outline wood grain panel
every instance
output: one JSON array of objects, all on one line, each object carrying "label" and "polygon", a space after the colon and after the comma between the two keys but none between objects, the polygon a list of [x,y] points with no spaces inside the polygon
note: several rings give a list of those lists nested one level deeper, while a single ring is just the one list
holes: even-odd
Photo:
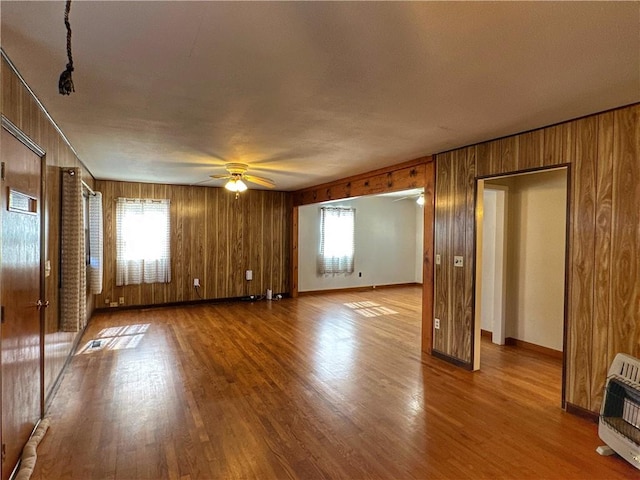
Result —
[{"label": "wood grain panel", "polygon": [[2,65],[1,71],[2,75],[2,87],[0,94],[2,97],[2,114],[11,120],[15,124],[19,123],[20,106],[19,103],[19,80],[15,74],[9,74],[10,69],[3,58],[1,61]]},{"label": "wood grain panel", "polygon": [[519,170],[525,170],[538,168],[543,166],[544,132],[546,131],[542,129],[522,134],[519,138],[519,146],[517,166]]},{"label": "wood grain panel", "polygon": [[611,278],[612,325],[610,339],[611,354],[625,352],[635,356],[640,356],[640,284],[638,280],[640,273],[640,198],[640,105],[635,107],[614,111],[614,129],[613,206],[613,227],[611,263],[613,267]]},{"label": "wood grain panel", "polygon": [[464,281],[464,295],[462,325],[460,343],[462,350],[460,358],[465,362],[470,364],[472,361],[472,335],[474,323],[474,310],[475,262],[476,258],[475,251],[475,219],[476,197],[475,185],[476,171],[476,147],[469,147],[466,149],[465,168],[466,170],[464,179],[465,187],[465,202],[464,207],[465,226]]},{"label": "wood grain panel", "polygon": [[542,158],[542,166],[551,166],[569,163],[570,160],[565,156],[565,147],[566,135],[565,137],[566,124],[559,125],[553,126],[544,129],[544,140]]},{"label": "wood grain panel", "polygon": [[[209,243],[205,243],[205,251],[206,257],[201,289],[201,295],[205,298],[217,298],[218,283],[218,277],[217,273],[219,270],[218,257],[215,251],[209,248]],[[208,214],[206,218],[206,228],[205,235],[211,239],[215,239],[219,228],[218,220],[219,210],[214,206],[217,206],[217,197],[219,189],[209,188],[205,190],[205,209]]]},{"label": "wood grain panel", "polygon": [[[284,237],[284,241],[281,240],[277,245],[278,249],[279,263],[279,268],[273,269],[276,276],[274,284],[283,286],[280,293],[290,292],[291,284],[291,280],[288,275],[290,267],[291,236],[289,235]],[[282,196],[276,199],[278,204],[278,217],[277,215],[278,225],[275,231],[285,231],[290,223],[290,213],[293,207],[292,196]]]},{"label": "wood grain panel", "polygon": [[490,175],[494,172],[491,165],[491,142],[485,142],[476,145],[476,168],[478,177],[482,177]]},{"label": "wood grain panel", "polygon": [[512,136],[510,137],[506,137],[499,140],[500,151],[500,171],[495,173],[501,174],[516,172],[522,170],[519,167],[519,136]]},{"label": "wood grain panel", "polygon": [[[207,299],[233,298],[251,294],[265,294],[267,287],[278,293],[288,292],[288,264],[290,225],[291,193],[250,190],[241,194],[236,201],[232,193],[220,188],[147,184],[107,181],[96,181],[96,188],[103,193],[105,228],[104,250],[105,254],[105,286],[103,294],[97,296],[98,307],[105,308],[105,300],[117,301],[120,296],[125,297],[125,306],[138,305],[151,305]],[[115,286],[115,199],[120,196],[134,198],[166,198],[170,200],[171,244],[171,283]],[[252,269],[255,277],[251,282],[245,280],[246,269]],[[201,287],[197,293],[193,286],[193,278],[200,278]]]},{"label": "wood grain panel", "polygon": [[452,247],[454,256],[461,256],[464,261],[464,267],[453,267],[451,285],[453,294],[451,296],[452,308],[449,322],[450,328],[448,332],[446,353],[465,362],[466,346],[464,342],[465,332],[465,302],[468,292],[465,292],[465,271],[468,267],[470,260],[466,250],[466,232],[467,220],[466,216],[467,180],[468,165],[466,155],[466,148],[452,152],[453,170],[453,187],[452,198],[453,202]]},{"label": "wood grain panel", "polygon": [[571,386],[571,398],[583,398],[587,400],[585,408],[590,409],[591,374],[592,324],[594,277],[595,233],[597,151],[596,136],[597,120],[594,116],[579,121],[573,138],[575,142],[575,158],[580,159],[571,170],[573,175],[572,182],[571,219],[570,226],[572,247],[570,262],[571,274],[574,281],[571,286],[571,300],[572,334],[570,340],[570,349],[572,353]]},{"label": "wood grain panel", "polygon": [[608,112],[597,117],[598,124],[597,153],[596,171],[597,175],[596,194],[594,276],[594,295],[592,339],[591,345],[592,351],[592,370],[594,374],[592,378],[590,395],[592,404],[597,405],[601,404],[604,388],[605,376],[597,372],[605,372],[613,359],[613,355],[608,346],[609,339],[611,284],[611,248],[612,226],[613,160],[613,138],[614,116],[612,112]]},{"label": "wood grain panel", "polygon": [[435,255],[440,255],[440,263],[435,266],[434,282],[435,286],[434,301],[434,317],[440,321],[440,329],[434,329],[433,349],[448,355],[448,337],[450,310],[450,297],[453,291],[452,286],[453,240],[452,229],[453,194],[452,189],[453,167],[452,153],[445,153],[436,157],[435,214],[434,234],[435,238]]}]

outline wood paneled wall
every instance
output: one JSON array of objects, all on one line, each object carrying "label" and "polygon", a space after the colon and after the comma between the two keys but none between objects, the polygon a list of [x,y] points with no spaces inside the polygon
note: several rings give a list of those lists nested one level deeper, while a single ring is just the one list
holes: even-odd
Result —
[{"label": "wood paneled wall", "polygon": [[[485,177],[568,164],[570,173],[567,290],[567,360],[566,401],[574,405],[595,412],[599,409],[608,366],[617,352],[640,356],[640,197],[640,103],[523,134],[484,143],[437,155],[435,254],[441,254],[442,264],[435,268],[435,316],[441,320],[441,329],[435,332],[434,350],[469,365],[472,359],[472,337],[474,314],[472,300],[474,293],[475,178]],[[453,255],[464,256],[464,268],[453,268]]]},{"label": "wood paneled wall", "polygon": [[[152,305],[199,300],[199,296],[193,286],[193,279],[198,278],[201,284],[200,293],[202,299],[216,299],[265,294],[267,287],[275,293],[289,292],[289,264],[291,229],[291,193],[249,189],[238,197],[222,188],[102,181],[96,181],[96,190],[103,193],[104,229],[104,286],[102,294],[96,297],[97,308],[109,307],[106,301],[113,302],[124,296],[125,305]],[[171,283],[115,286],[116,233],[115,202],[116,197],[167,199],[171,200]],[[253,280],[245,281],[245,272],[253,269]]]},{"label": "wood paneled wall", "polygon": [[[44,389],[48,397],[70,353],[78,334],[58,331],[59,319],[59,299],[58,290],[60,279],[59,262],[60,242],[60,167],[82,167],[83,180],[93,186],[93,178],[42,110],[33,96],[3,57],[1,66],[2,86],[2,114],[7,118],[46,152],[45,194],[43,209],[43,217],[45,225],[45,251],[41,252],[44,259],[48,259],[51,264],[51,275],[45,278],[45,287],[44,298],[50,302],[50,306],[46,310],[45,322],[44,353]],[[87,299],[87,319],[94,310],[94,299],[91,294]]]},{"label": "wood paneled wall", "polygon": [[473,293],[472,288],[474,271],[471,259],[473,255],[464,255],[464,268],[453,267],[454,256],[474,251],[474,190],[476,153],[474,148],[468,148],[436,156],[436,167],[434,254],[440,256],[440,264],[435,265],[434,317],[440,320],[440,329],[434,330],[433,347],[434,351],[445,354],[465,363],[471,363],[471,339],[473,308]]}]

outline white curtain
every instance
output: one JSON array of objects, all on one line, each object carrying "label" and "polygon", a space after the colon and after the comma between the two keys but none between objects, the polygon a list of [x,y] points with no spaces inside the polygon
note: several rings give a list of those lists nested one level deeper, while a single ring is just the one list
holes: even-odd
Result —
[{"label": "white curtain", "polygon": [[145,283],[167,283],[171,282],[170,261],[170,200],[135,199],[117,198],[116,203],[117,252],[116,265],[116,286]]},{"label": "white curtain", "polygon": [[91,294],[98,294],[102,293],[103,283],[103,222],[102,195],[99,191],[94,194],[90,195],[88,201],[89,219],[89,289]]},{"label": "white curtain", "polygon": [[354,240],[355,224],[355,209],[351,208],[327,207],[320,208],[321,214],[321,235],[320,252],[318,258],[318,274],[328,274],[351,273],[354,271],[354,256],[355,244]]},{"label": "white curtain", "polygon": [[86,324],[86,275],[85,252],[84,222],[81,171],[78,167],[72,168],[63,168],[62,173],[61,232],[61,304],[60,327],[61,331],[77,332],[83,329]]}]

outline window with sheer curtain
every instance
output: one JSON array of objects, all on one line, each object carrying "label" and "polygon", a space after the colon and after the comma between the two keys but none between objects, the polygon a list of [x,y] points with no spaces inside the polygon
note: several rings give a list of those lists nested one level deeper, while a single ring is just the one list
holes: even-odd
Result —
[{"label": "window with sheer curtain", "polygon": [[320,209],[321,217],[321,233],[320,252],[318,260],[318,274],[328,274],[351,273],[354,271],[354,243],[355,209],[351,208],[329,207],[324,207]]},{"label": "window with sheer curtain", "polygon": [[170,261],[170,200],[140,199],[117,198],[116,204],[117,253],[116,266],[116,286],[146,283],[167,283],[171,282]]}]

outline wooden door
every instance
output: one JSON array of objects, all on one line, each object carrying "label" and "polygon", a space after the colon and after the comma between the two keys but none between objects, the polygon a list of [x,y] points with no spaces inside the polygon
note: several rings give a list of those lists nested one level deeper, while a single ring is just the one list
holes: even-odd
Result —
[{"label": "wooden door", "polygon": [[1,431],[3,453],[2,470],[2,480],[8,479],[19,459],[22,450],[41,414],[41,387],[42,383],[41,358],[40,286],[41,214],[41,158],[10,133],[2,129],[0,159],[4,168],[4,175],[0,181],[0,220],[1,224],[0,299],[3,309],[0,350],[2,380]]}]

